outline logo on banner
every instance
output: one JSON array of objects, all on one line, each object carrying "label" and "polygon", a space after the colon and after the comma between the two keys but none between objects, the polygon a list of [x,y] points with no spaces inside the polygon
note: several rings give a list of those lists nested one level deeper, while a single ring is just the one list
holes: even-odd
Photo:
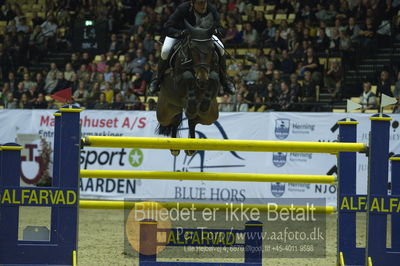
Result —
[{"label": "logo on banner", "polygon": [[285,187],[286,187],[285,183],[271,183],[271,192],[274,197],[281,197],[285,192]]},{"label": "logo on banner", "polygon": [[[246,160],[235,151],[229,151],[229,159],[224,161],[222,164],[216,164],[211,160],[207,160],[206,157],[207,151],[198,151],[192,156],[188,156],[181,152],[181,155],[174,157],[173,167],[173,171],[180,171],[184,172],[188,171],[195,171],[202,172],[208,168],[218,169],[246,167],[246,163],[242,162]],[[213,130],[221,135],[220,139],[229,139],[228,135],[221,124],[217,121],[213,123],[215,130]],[[197,139],[208,139],[206,133],[197,129],[195,131]],[[182,127],[178,129],[181,132],[189,129],[186,127]],[[186,118],[181,121],[184,125]]]},{"label": "logo on banner", "polygon": [[277,138],[282,140],[287,138],[289,134],[290,126],[290,120],[288,119],[276,119],[275,122],[275,135]]},{"label": "logo on banner", "polygon": [[142,164],[144,156],[142,151],[139,149],[132,149],[130,153],[129,154],[129,163],[134,167],[138,167]]},{"label": "logo on banner", "polygon": [[273,155],[273,162],[274,166],[279,167],[281,167],[285,165],[287,160],[287,153],[279,152],[274,152]]}]

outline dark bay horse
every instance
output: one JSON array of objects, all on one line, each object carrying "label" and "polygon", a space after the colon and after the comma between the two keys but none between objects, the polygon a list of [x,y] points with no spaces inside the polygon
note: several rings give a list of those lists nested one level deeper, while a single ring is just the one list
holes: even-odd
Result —
[{"label": "dark bay horse", "polygon": [[[219,73],[218,54],[215,49],[214,42],[212,37],[214,30],[212,27],[207,28],[193,27],[185,21],[185,25],[189,35],[180,43],[178,48],[174,50],[173,66],[169,72],[165,74],[158,99],[157,112],[157,118],[159,123],[158,134],[176,138],[178,130],[182,120],[182,115],[184,111],[188,120],[190,138],[195,138],[195,128],[197,124],[210,125],[219,118],[218,105],[216,98],[220,86]],[[175,157],[179,154],[179,150],[170,150]],[[187,155],[192,156],[195,152],[193,151],[185,151]]]}]

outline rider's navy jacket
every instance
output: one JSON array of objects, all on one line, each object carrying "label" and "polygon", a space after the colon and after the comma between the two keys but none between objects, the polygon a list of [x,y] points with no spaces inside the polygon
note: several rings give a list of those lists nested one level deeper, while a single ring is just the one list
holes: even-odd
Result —
[{"label": "rider's navy jacket", "polygon": [[[196,22],[195,10],[194,9],[189,2],[185,2],[180,4],[174,12],[166,22],[164,27],[166,36],[174,38],[178,38],[182,30],[186,29],[185,28],[184,20],[186,19],[192,26],[195,26]],[[220,18],[217,9],[209,3],[207,5],[207,12],[206,12],[200,16],[207,16],[210,12],[213,16],[214,20],[214,27],[219,33],[223,33],[223,29],[220,23]]]}]

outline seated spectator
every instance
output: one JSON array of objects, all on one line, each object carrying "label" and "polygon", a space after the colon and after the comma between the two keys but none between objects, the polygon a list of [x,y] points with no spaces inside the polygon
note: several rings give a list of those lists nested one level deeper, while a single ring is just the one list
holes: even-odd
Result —
[{"label": "seated spectator", "polygon": [[144,110],[146,109],[144,104],[142,102],[140,98],[141,97],[137,97],[135,100],[134,104],[132,106],[132,110]]},{"label": "seated spectator", "polygon": [[266,27],[261,34],[261,40],[265,45],[269,46],[269,45],[274,38],[275,37],[275,33],[276,29],[274,24],[272,20],[267,20],[266,23]]},{"label": "seated spectator", "polygon": [[144,37],[143,43],[144,53],[147,55],[153,52],[154,48],[154,45],[155,41],[151,33],[146,33],[145,38]]},{"label": "seated spectator", "polygon": [[19,32],[23,32],[25,34],[29,32],[30,31],[30,27],[27,24],[26,17],[21,17],[17,23],[16,24],[16,31]]},{"label": "seated spectator", "polygon": [[100,97],[101,92],[100,91],[100,84],[96,82],[96,83],[93,84],[90,91],[89,90],[89,94],[87,98],[87,103],[86,107],[89,109],[93,109],[95,105]]},{"label": "seated spectator", "polygon": [[136,57],[137,58],[133,59],[133,63],[134,69],[133,67],[132,73],[136,73],[138,72],[142,73],[144,64],[148,61],[147,60],[143,53],[144,52],[140,49],[139,48],[136,52]]},{"label": "seated spectator", "polygon": [[283,80],[282,80],[281,76],[281,72],[278,70],[274,70],[273,75],[271,82],[273,86],[275,94],[278,95],[281,91],[281,84]]},{"label": "seated spectator", "polygon": [[115,85],[115,89],[121,92],[125,91],[126,88],[130,88],[131,87],[131,83],[127,74],[127,73],[124,72],[121,74],[121,78],[119,80]]},{"label": "seated spectator", "polygon": [[153,74],[153,72],[152,72],[149,64],[147,62],[145,65],[144,63],[142,77],[146,82],[146,84],[149,84],[151,80],[151,78]]},{"label": "seated spectator", "polygon": [[100,110],[109,109],[110,104],[108,103],[106,99],[106,95],[103,93],[101,93],[97,102],[94,106],[94,109]]},{"label": "seated spectator", "polygon": [[57,79],[57,72],[53,72],[51,73],[49,72],[51,76],[47,79],[46,80],[44,88],[45,93],[47,94],[51,94],[52,91],[56,88],[58,80]]},{"label": "seated spectator", "polygon": [[302,63],[301,72],[300,74],[303,74],[308,71],[312,74],[312,80],[319,85],[322,79],[322,75],[320,71],[319,60],[315,54],[312,48],[308,48],[306,56],[303,59]]},{"label": "seated spectator", "polygon": [[384,94],[388,96],[393,97],[393,95],[391,91],[391,84],[388,71],[385,70],[381,72],[380,77],[378,80],[377,89],[377,96],[380,97],[381,97],[382,94]]},{"label": "seated spectator", "polygon": [[316,46],[316,51],[319,52],[325,52],[329,49],[330,43],[330,41],[326,34],[326,32],[324,28],[319,28],[318,31],[318,36],[315,40]]},{"label": "seated spectator", "polygon": [[302,92],[302,87],[299,83],[298,80],[297,75],[293,73],[293,74],[290,75],[290,79],[288,85],[290,90],[293,95],[295,103],[299,101],[299,98]]},{"label": "seated spectator", "polygon": [[266,97],[265,95],[264,101],[268,109],[272,109],[276,106],[277,102],[277,98],[275,92],[274,87],[272,83],[270,83],[267,85],[266,92]]},{"label": "seated spectator", "polygon": [[57,92],[65,89],[70,88],[71,84],[71,83],[64,78],[64,72],[59,72],[58,74],[57,83],[55,87],[51,93],[52,94],[56,93]]},{"label": "seated spectator", "polygon": [[280,31],[280,36],[283,40],[287,41],[288,39],[288,37],[291,31],[292,31],[291,28],[288,27],[288,24],[286,20],[282,20],[280,23],[279,29]]},{"label": "seated spectator", "polygon": [[22,96],[23,93],[25,93],[24,85],[23,82],[19,82],[17,86],[17,89],[13,91],[14,98],[18,100],[20,100]]},{"label": "seated spectator", "polygon": [[112,51],[108,51],[106,54],[106,65],[109,65],[111,67],[115,65],[115,64],[119,62],[117,58],[115,57],[113,52]]},{"label": "seated spectator", "polygon": [[272,61],[267,61],[266,66],[265,76],[267,80],[271,81],[273,77],[274,67],[274,65]]},{"label": "seated spectator", "polygon": [[73,100],[77,103],[82,107],[86,106],[86,102],[88,97],[89,97],[89,93],[87,90],[86,85],[84,81],[79,81],[78,89],[73,93]]},{"label": "seated spectator", "polygon": [[287,50],[283,50],[282,53],[282,60],[280,66],[280,70],[282,71],[284,78],[287,77],[292,73],[294,73],[296,69],[296,65],[294,61],[288,53],[288,51]]},{"label": "seated spectator", "polygon": [[107,103],[111,104],[113,100],[114,96],[114,90],[111,86],[111,83],[109,82],[105,82],[103,87],[101,87],[101,90],[104,94],[106,98]]},{"label": "seated spectator", "polygon": [[32,109],[33,106],[27,94],[26,93],[22,93],[20,100],[18,105],[19,109]]},{"label": "seated spectator", "polygon": [[226,43],[238,43],[240,42],[240,38],[238,38],[239,33],[237,29],[235,24],[232,22],[233,23],[229,23],[229,26],[225,34],[225,35],[222,39],[223,42]]},{"label": "seated spectator", "polygon": [[75,73],[75,72],[73,68],[71,63],[67,63],[65,67],[64,76],[64,77],[67,81],[71,81],[73,73],[74,75]]},{"label": "seated spectator", "polygon": [[259,65],[257,64],[253,64],[250,69],[246,76],[243,77],[243,79],[247,82],[245,83],[251,84],[255,84],[259,77],[260,73],[259,69]]},{"label": "seated spectator", "polygon": [[266,105],[262,102],[262,98],[258,96],[256,96],[255,99],[255,104],[250,108],[249,109],[250,112],[264,112],[266,108]]},{"label": "seated spectator", "polygon": [[241,94],[243,98],[243,101],[247,103],[249,108],[253,106],[255,98],[255,88],[254,84],[250,85],[243,84],[239,87],[238,94]]},{"label": "seated spectator", "polygon": [[99,86],[103,86],[105,82],[105,80],[104,73],[97,72],[96,76],[93,81],[96,82],[97,82],[101,85]]},{"label": "seated spectator", "polygon": [[104,77],[104,81],[106,82],[110,82],[111,78],[114,74],[112,71],[110,66],[108,65],[106,65],[105,68],[104,75],[103,73]]},{"label": "seated spectator", "polygon": [[278,99],[278,103],[280,107],[280,111],[291,111],[293,108],[294,101],[294,97],[292,93],[290,91],[289,87],[285,81],[281,82],[281,90]]},{"label": "seated spectator", "polygon": [[100,61],[98,62],[96,62],[97,68],[97,72],[103,73],[105,72],[106,62],[106,58],[104,54],[101,54],[100,57]]},{"label": "seated spectator", "polygon": [[295,30],[292,30],[289,35],[287,41],[287,47],[288,53],[292,55],[292,54],[296,54],[298,50],[300,47],[300,41],[297,34]]},{"label": "seated spectator", "polygon": [[332,99],[339,99],[339,95],[341,86],[342,78],[343,80],[343,75],[342,70],[340,64],[337,60],[332,60],[330,66],[329,70],[326,72],[325,77],[325,86],[330,94],[331,94]]},{"label": "seated spectator", "polygon": [[363,112],[368,109],[373,109],[377,108],[377,100],[376,96],[371,90],[371,83],[369,82],[364,82],[363,85],[363,92],[360,96],[361,103],[360,101],[361,106],[361,111]]},{"label": "seated spectator", "polygon": [[287,49],[287,41],[282,38],[280,32],[281,34],[280,29],[276,29],[275,36],[272,40],[271,38],[271,47],[279,52],[284,49]]},{"label": "seated spectator", "polygon": [[268,80],[263,72],[260,72],[257,80],[255,85],[253,85],[254,87],[253,91],[254,90],[256,95],[262,97],[263,99],[266,95],[266,89],[267,85],[269,82],[269,80]]},{"label": "seated spectator", "polygon": [[332,31],[332,35],[329,39],[329,50],[333,52],[339,52],[340,48],[340,36],[339,29],[337,28],[333,28]]},{"label": "seated spectator", "polygon": [[39,93],[37,98],[36,99],[33,104],[33,109],[46,109],[48,108],[48,104],[45,98],[45,95],[43,93]]},{"label": "seated spectator", "polygon": [[331,24],[336,16],[337,12],[334,4],[329,4],[329,8],[327,10],[323,5],[319,4],[318,3],[317,8],[318,12],[315,13],[315,16],[320,20],[322,20]]},{"label": "seated spectator", "polygon": [[36,101],[39,94],[39,91],[37,89],[37,85],[35,85],[30,88],[30,89],[25,92],[30,100],[31,103],[37,102]]},{"label": "seated spectator", "polygon": [[131,88],[127,87],[124,91],[121,91],[121,93],[123,96],[123,101],[126,103],[133,104],[136,100],[137,96],[131,92]]},{"label": "seated spectator", "polygon": [[23,81],[22,81],[24,88],[24,90],[28,90],[32,87],[37,85],[36,83],[32,81],[29,73],[25,73],[23,76]]},{"label": "seated spectator", "polygon": [[269,61],[273,62],[274,67],[275,69],[279,69],[280,65],[280,60],[276,49],[271,49],[269,53],[268,58]]},{"label": "seated spectator", "polygon": [[3,103],[5,109],[17,109],[18,107],[18,103],[15,98],[14,99],[13,93],[9,92],[8,94],[7,92],[7,96],[4,102]]},{"label": "seated spectator", "polygon": [[219,111],[222,112],[233,112],[234,110],[234,106],[232,102],[231,96],[227,94],[224,94],[221,98],[221,102],[219,104]]},{"label": "seated spectator", "polygon": [[82,64],[79,68],[78,72],[77,70],[77,74],[78,80],[80,80],[85,82],[89,82],[90,80],[91,73],[89,72],[86,64]]},{"label": "seated spectator", "polygon": [[111,51],[115,53],[116,55],[121,50],[121,46],[118,40],[117,35],[118,34],[113,33],[112,35],[111,33],[110,40],[110,44],[108,50],[109,51]]},{"label": "seated spectator", "polygon": [[123,96],[119,93],[117,93],[114,98],[114,100],[110,107],[110,109],[115,110],[124,110],[125,108],[125,103],[123,101]]},{"label": "seated spectator", "polygon": [[50,65],[50,69],[46,76],[46,83],[50,80],[54,79],[53,78],[53,74],[55,74],[56,80],[58,76],[59,71],[60,72],[57,67],[56,63],[52,62]]},{"label": "seated spectator", "polygon": [[134,81],[132,83],[133,90],[131,91],[137,96],[144,96],[145,94],[146,86],[146,82],[142,77],[141,73],[136,73],[134,77]]},{"label": "seated spectator", "polygon": [[11,10],[9,3],[8,4],[4,3],[5,4],[1,5],[0,20],[3,21],[9,21],[13,19],[15,17],[15,13]]},{"label": "seated spectator", "polygon": [[236,97],[235,111],[238,112],[247,112],[249,108],[248,103],[245,102],[243,97],[239,92]]},{"label": "seated spectator", "polygon": [[36,73],[35,77],[35,81],[34,81],[37,85],[37,91],[41,93],[42,92],[44,92],[45,82],[44,77],[43,79],[43,74],[39,72],[37,73]]},{"label": "seated spectator", "polygon": [[17,89],[18,82],[14,72],[10,72],[7,74],[7,78],[6,80],[8,84],[9,82],[10,90],[13,91]]},{"label": "seated spectator", "polygon": [[243,36],[244,43],[248,45],[249,46],[254,46],[256,43],[258,39],[258,34],[256,30],[254,29],[250,23],[247,23],[244,25]]},{"label": "seated spectator", "polygon": [[[302,91],[300,95],[300,101],[303,103],[312,103],[316,101],[317,85],[315,81],[313,79],[312,81],[312,76],[310,71],[306,71],[304,74],[304,79]],[[302,109],[305,110],[310,110],[313,109],[309,107],[309,108],[306,107]]]}]

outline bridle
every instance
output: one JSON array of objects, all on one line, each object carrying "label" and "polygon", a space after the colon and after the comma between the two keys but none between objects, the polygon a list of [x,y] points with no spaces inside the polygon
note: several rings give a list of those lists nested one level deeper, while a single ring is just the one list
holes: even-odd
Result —
[{"label": "bridle", "polygon": [[[209,51],[205,51],[205,50],[210,48],[206,47],[203,48],[199,46],[192,47],[192,42],[196,43],[200,43],[211,42],[212,49],[214,49],[213,44],[213,39],[211,38],[202,39],[192,38],[189,35],[187,38],[187,46],[188,50],[192,50],[193,49],[197,51],[200,58],[199,62],[195,64],[192,64],[193,71],[195,68],[199,68],[203,69],[209,73],[210,71],[212,62],[207,63],[206,61],[205,63],[204,57],[207,56],[208,52]],[[192,58],[189,59],[193,62]]]}]

